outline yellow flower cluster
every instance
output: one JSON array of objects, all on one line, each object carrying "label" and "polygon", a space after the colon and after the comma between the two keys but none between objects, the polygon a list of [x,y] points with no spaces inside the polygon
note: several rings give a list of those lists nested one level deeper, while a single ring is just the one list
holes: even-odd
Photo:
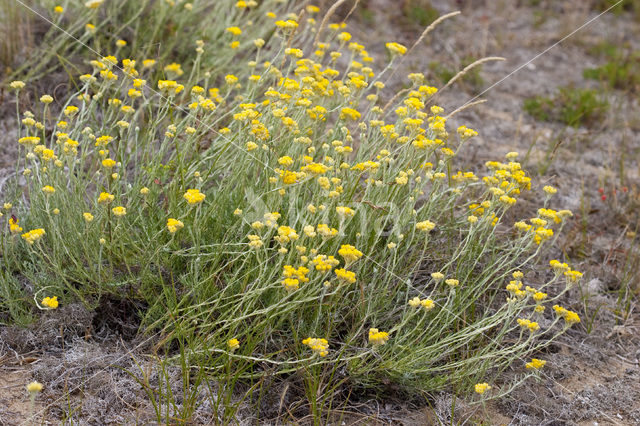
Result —
[{"label": "yellow flower cluster", "polygon": [[474,388],[476,393],[480,394],[481,395],[483,394],[492,388],[489,384],[485,382],[486,383],[480,383],[476,384]]},{"label": "yellow flower cluster", "polygon": [[356,276],[354,272],[345,270],[346,269],[340,268],[342,269],[337,269],[334,271],[337,277],[340,281],[352,284],[356,282]]},{"label": "yellow flower cluster", "polygon": [[340,250],[339,248],[338,253],[344,260],[346,265],[349,265],[361,258],[364,254],[362,252],[356,249],[356,247],[346,244],[348,245],[341,245]]},{"label": "yellow flower cluster", "polygon": [[382,332],[375,328],[370,328],[368,336],[368,339],[371,344],[375,346],[381,346],[386,344],[389,339],[389,334],[386,332]]},{"label": "yellow flower cluster", "polygon": [[44,386],[40,383],[36,381],[35,381],[30,383],[26,386],[26,388],[29,394],[34,395],[42,391]]},{"label": "yellow flower cluster", "polygon": [[121,217],[125,216],[127,212],[125,207],[121,206],[117,206],[113,208],[112,209],[112,213],[117,217]]},{"label": "yellow flower cluster", "polygon": [[34,243],[45,235],[45,231],[43,228],[39,228],[27,232],[27,233],[22,234],[21,237],[28,243],[32,245]]},{"label": "yellow flower cluster", "polygon": [[249,247],[256,250],[262,247],[264,243],[259,235],[251,234],[246,237],[249,239]]},{"label": "yellow flower cluster", "polygon": [[336,209],[337,214],[342,218],[352,217],[355,215],[355,211],[352,209],[348,207],[342,206],[337,206]]},{"label": "yellow flower cluster", "polygon": [[107,204],[111,202],[115,199],[115,196],[106,192],[101,192],[99,195],[98,199],[98,203],[105,204]]},{"label": "yellow flower cluster", "polygon": [[388,42],[390,43],[386,43],[386,48],[390,51],[392,55],[396,55],[400,56],[404,55],[407,51],[407,48],[403,45],[396,42]]},{"label": "yellow flower cluster", "polygon": [[556,274],[562,274],[565,272],[570,270],[570,269],[567,263],[562,263],[559,261],[554,259],[549,262],[549,263],[553,270]]},{"label": "yellow flower cluster", "polygon": [[339,264],[339,261],[332,256],[322,255],[324,254],[318,254],[311,262],[315,269],[322,272],[328,272],[332,270],[336,266]]},{"label": "yellow flower cluster", "polygon": [[527,319],[518,319],[517,321],[519,325],[523,328],[527,328],[528,329],[532,332],[534,332],[540,329],[539,323],[531,321]]},{"label": "yellow flower cluster", "polygon": [[183,194],[183,198],[187,201],[188,204],[193,205],[199,204],[203,202],[206,197],[206,195],[202,193],[197,189],[188,189],[184,195]]},{"label": "yellow flower cluster", "polygon": [[182,221],[172,218],[168,218],[167,221],[167,228],[171,234],[173,234],[184,227],[184,223]]},{"label": "yellow flower cluster", "polygon": [[235,338],[233,338],[227,341],[227,345],[228,349],[232,352],[238,349],[240,345],[239,340]]},{"label": "yellow flower cluster", "polygon": [[[320,9],[307,5],[308,21],[298,23],[299,15],[288,15],[277,21],[277,14],[259,9],[259,21],[228,22],[218,30],[224,51],[232,57],[249,60],[246,69],[227,68],[221,73],[198,68],[207,64],[204,40],[197,40],[195,62],[171,63],[151,73],[156,59],[137,61],[107,56],[90,62],[94,72],[78,77],[86,88],[61,113],[54,130],[52,148],[41,142],[46,123],[39,123],[31,113],[20,117],[27,132],[18,141],[33,166],[25,175],[39,178],[34,196],[49,203],[74,196],[65,191],[74,163],[79,175],[96,177],[97,201],[105,211],[94,211],[96,202],[74,211],[71,223],[104,244],[122,240],[125,257],[139,235],[154,235],[158,228],[174,235],[188,223],[190,232],[180,235],[180,252],[219,249],[219,258],[235,265],[224,292],[243,287],[240,299],[252,297],[261,290],[234,285],[246,266],[264,265],[265,276],[274,277],[269,288],[284,286],[286,298],[310,313],[309,305],[336,303],[335,318],[344,318],[345,310],[352,309],[353,286],[333,286],[332,281],[343,284],[364,283],[361,297],[377,298],[390,315],[383,317],[398,344],[389,349],[399,361],[410,350],[401,341],[422,345],[404,321],[422,324],[445,288],[452,305],[471,292],[496,290],[479,286],[474,274],[459,273],[462,282],[437,271],[419,292],[432,287],[431,298],[407,297],[403,281],[390,278],[416,267],[419,257],[413,248],[424,249],[425,262],[440,261],[430,255],[433,235],[442,237],[438,244],[465,242],[461,249],[475,245],[479,234],[511,254],[551,239],[571,212],[545,208],[556,188],[545,186],[545,203],[535,217],[514,224],[523,234],[518,235],[513,250],[498,240],[491,228],[532,184],[513,152],[506,155],[506,161],[488,161],[489,174],[481,178],[471,171],[455,170],[454,159],[465,142],[479,133],[463,125],[449,138],[445,109],[430,102],[437,89],[427,84],[424,74],[409,74],[410,86],[394,97],[395,105],[379,103],[390,95],[369,66],[373,59],[340,22],[319,28],[312,16]],[[523,284],[523,274],[517,270],[506,287],[510,298],[508,324],[535,300],[535,312],[541,313],[548,294]],[[245,332],[206,323],[231,353],[241,346],[232,333],[244,340]],[[235,188],[261,191],[258,200],[268,213],[254,218],[254,207]],[[329,353],[327,339],[308,337],[301,342],[323,358]],[[234,1],[234,16],[243,19],[259,6],[256,1]],[[573,284],[583,275],[554,260],[553,270]],[[371,327],[367,341],[376,348],[389,342],[389,333]],[[271,321],[272,307],[260,302],[260,310],[247,321]],[[405,45],[385,43],[392,62],[409,51]],[[274,26],[279,37],[258,39],[265,19]],[[556,306],[555,310],[569,325],[580,321],[577,314]],[[204,262],[192,267],[204,269],[203,277],[217,277],[220,271],[204,270],[224,263]],[[122,202],[136,213],[113,227],[102,220],[128,214]],[[41,227],[21,236],[31,245],[46,233]],[[537,322],[520,318],[517,324],[533,333],[541,328]],[[179,242],[165,234],[163,250],[152,248],[148,253],[160,253]],[[309,26],[319,36],[316,44],[304,44]],[[443,272],[458,271],[456,259],[440,265]],[[7,220],[12,234],[23,232],[16,218]],[[47,112],[53,97],[42,94],[40,108]],[[181,214],[173,210],[186,202],[195,208]],[[492,388],[485,382],[474,386],[480,395]],[[540,369],[545,362],[533,359],[526,368]],[[395,374],[404,373],[402,361],[390,366]],[[162,79],[148,80],[160,93],[147,89],[147,80],[160,73]],[[128,50],[126,40],[117,40],[116,51]],[[45,216],[59,224],[65,215],[52,218],[48,206]],[[43,306],[57,305],[56,297],[43,300]],[[84,26],[90,37],[97,31],[93,24]],[[279,52],[279,56],[260,61],[261,55]],[[91,0],[86,7],[98,7],[103,0]],[[13,82],[11,88],[21,91],[25,83]],[[392,306],[399,300],[408,300],[408,306]],[[146,120],[157,119],[149,133]],[[271,45],[281,39],[286,41],[279,49]],[[366,252],[367,262],[354,265]],[[180,1],[166,0],[161,4],[178,5]],[[361,326],[372,319],[355,318]],[[321,40],[325,27],[333,33]],[[165,262],[161,255],[148,262]],[[93,115],[105,118],[97,124]],[[222,87],[208,86],[216,80]],[[256,304],[240,303],[248,309]]]},{"label": "yellow flower cluster", "polygon": [[576,270],[572,270],[567,263],[562,263],[556,259],[552,259],[549,263],[554,272],[556,276],[563,275],[565,276],[568,285],[574,284],[582,278],[583,274]]},{"label": "yellow flower cluster", "polygon": [[295,241],[299,239],[299,236],[294,229],[288,226],[279,226],[277,230],[278,235],[274,238],[282,245],[283,245],[291,241]]},{"label": "yellow flower cluster", "polygon": [[299,284],[308,282],[310,280],[305,276],[309,273],[309,269],[303,266],[298,267],[297,269],[290,265],[285,265],[283,272],[284,279],[282,283],[286,290],[289,291],[297,290],[299,288]]},{"label": "yellow flower cluster", "polygon": [[445,284],[447,284],[450,288],[454,288],[458,286],[459,284],[459,280],[451,278],[445,280]]},{"label": "yellow flower cluster", "polygon": [[408,304],[412,307],[422,307],[426,310],[430,310],[434,308],[435,307],[435,303],[432,299],[428,298],[422,300],[418,297],[415,297],[409,301]]},{"label": "yellow flower cluster", "polygon": [[307,346],[317,355],[321,357],[326,357],[328,353],[329,349],[328,350],[329,344],[327,340],[322,338],[314,338],[308,337],[301,342]]},{"label": "yellow flower cluster", "polygon": [[323,238],[327,239],[335,236],[338,234],[338,230],[334,228],[330,228],[327,224],[318,224],[317,227],[317,231]]},{"label": "yellow flower cluster", "polygon": [[42,300],[41,304],[46,307],[50,309],[56,309],[59,305],[59,303],[57,299],[57,295],[52,297],[46,297]]},{"label": "yellow flower cluster", "polygon": [[13,234],[17,234],[21,232],[22,232],[23,228],[19,226],[18,221],[19,220],[12,217],[10,219],[9,217],[9,222],[10,232]]},{"label": "yellow flower cluster", "polygon": [[464,140],[477,136],[478,134],[476,131],[464,125],[461,126],[457,128],[457,132],[463,140]]},{"label": "yellow flower cluster", "polygon": [[558,305],[554,305],[553,308],[557,315],[565,320],[565,324],[569,326],[580,322],[580,317],[576,312],[568,310]]},{"label": "yellow flower cluster", "polygon": [[428,220],[427,220],[416,223],[415,228],[420,231],[425,233],[429,233],[431,231],[435,228],[435,223],[432,222]]},{"label": "yellow flower cluster", "polygon": [[566,277],[567,282],[572,284],[578,282],[583,275],[581,272],[573,270],[569,270],[564,272],[564,276]]},{"label": "yellow flower cluster", "polygon": [[546,362],[545,360],[535,359],[537,358],[532,358],[531,362],[526,363],[525,367],[528,369],[538,370],[545,366]]}]

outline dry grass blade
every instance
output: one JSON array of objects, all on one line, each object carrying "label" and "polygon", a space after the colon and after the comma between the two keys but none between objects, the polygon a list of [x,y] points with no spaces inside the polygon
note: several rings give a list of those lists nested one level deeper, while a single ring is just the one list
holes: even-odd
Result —
[{"label": "dry grass blade", "polygon": [[472,63],[467,66],[462,70],[456,74],[453,78],[451,78],[439,92],[441,92],[449,87],[455,83],[459,79],[465,75],[468,72],[477,66],[481,65],[487,62],[496,61],[503,61],[506,59],[502,57],[486,57],[478,60]]},{"label": "dry grass blade", "polygon": [[[343,4],[348,0],[339,0],[332,5],[326,13],[317,32],[316,36],[314,40],[314,45],[318,44],[320,36],[322,32],[326,26],[328,21],[330,18],[342,4]],[[359,0],[356,0],[354,6],[349,13],[350,14],[355,8],[359,2]]]},{"label": "dry grass blade", "polygon": [[[403,63],[406,58],[410,56],[412,52],[426,37],[426,36],[442,22],[461,13],[460,11],[455,11],[442,16],[437,19],[432,23],[428,26],[425,29],[420,36],[407,52],[400,60],[397,66],[392,70],[391,74],[387,77],[386,82],[390,81],[393,76],[398,69],[400,69],[400,65]],[[389,102],[395,101],[400,93],[399,93]],[[385,112],[390,104],[390,103],[388,103],[384,108]]]},{"label": "dry grass blade", "polygon": [[451,18],[460,14],[460,11],[456,11],[449,13],[442,16],[437,19],[428,26],[425,29],[417,40],[412,46],[407,53],[407,56],[410,55],[414,48],[419,45],[432,30],[436,28],[439,24],[447,19]]},{"label": "dry grass blade", "polygon": [[486,100],[479,100],[462,106],[452,112],[445,117],[447,120],[454,116],[460,112],[466,109],[486,102]]}]

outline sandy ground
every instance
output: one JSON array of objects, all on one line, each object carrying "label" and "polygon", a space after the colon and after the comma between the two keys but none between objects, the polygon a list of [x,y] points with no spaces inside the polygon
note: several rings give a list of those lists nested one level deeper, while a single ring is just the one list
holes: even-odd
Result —
[{"label": "sandy ground", "polygon": [[[629,210],[638,206],[640,135],[637,95],[615,91],[608,93],[611,109],[605,121],[589,128],[569,128],[557,123],[538,122],[523,112],[522,104],[525,97],[553,93],[559,86],[598,87],[595,82],[582,79],[582,69],[603,63],[603,59],[589,54],[589,48],[602,41],[638,43],[640,24],[627,15],[605,15],[534,60],[530,60],[596,15],[583,1],[542,1],[535,10],[528,1],[486,0],[433,2],[441,14],[459,9],[464,13],[442,24],[415,51],[415,56],[406,60],[388,84],[399,85],[406,72],[427,72],[431,60],[459,68],[464,57],[501,56],[507,60],[485,64],[481,71],[484,104],[463,111],[451,120],[452,125],[465,124],[481,133],[464,157],[469,168],[477,170],[484,161],[498,159],[511,150],[525,153],[533,146],[524,167],[533,174],[547,164],[545,153],[555,153],[543,176],[536,177],[539,188],[548,183],[559,188],[554,207],[572,209],[576,214],[559,245],[551,250],[546,260],[566,254],[585,275],[582,286],[572,291],[562,304],[581,313],[582,321],[539,356],[549,361],[539,381],[531,381],[506,398],[488,405],[484,413],[445,393],[434,396],[428,406],[398,401],[360,401],[342,421],[347,423],[412,425],[446,423],[478,424],[484,416],[485,424],[544,425],[640,425],[640,317],[633,299],[627,317],[616,308],[617,292],[622,284],[622,269],[626,254],[637,248],[624,234],[638,224],[629,220]],[[144,336],[135,336],[122,325],[76,306],[61,307],[45,324],[36,324],[28,329],[0,327],[0,424],[13,425],[28,420],[29,402],[23,385],[33,378],[49,385],[36,403],[37,423],[56,424],[69,415],[79,424],[149,424],[154,412],[136,379],[144,372],[154,381],[158,378],[150,358],[151,342]],[[369,50],[383,56],[385,41],[398,41],[411,46],[422,29],[411,26],[389,0],[369,0],[366,14],[354,13],[354,39],[365,40]],[[15,150],[13,117],[8,113],[0,121],[0,168],[10,168]],[[439,95],[438,103],[450,112],[474,98],[477,88],[458,83]],[[622,180],[630,193],[605,203],[597,189]],[[276,398],[264,410],[275,419],[282,411]],[[205,402],[194,417],[205,423],[210,409]],[[124,307],[103,310],[102,315],[113,317]],[[252,413],[242,412],[246,423],[251,424]],[[640,288],[635,275],[629,285]]]}]

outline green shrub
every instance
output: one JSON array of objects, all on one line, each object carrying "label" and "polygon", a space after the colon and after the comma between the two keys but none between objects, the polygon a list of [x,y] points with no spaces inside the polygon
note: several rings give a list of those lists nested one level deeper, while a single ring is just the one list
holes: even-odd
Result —
[{"label": "green shrub", "polygon": [[636,0],[627,0],[623,1],[613,0],[592,0],[592,8],[598,11],[604,11],[609,10],[614,13],[619,15],[625,12],[631,12],[636,19],[640,18],[640,1]]},{"label": "green shrub", "polygon": [[435,21],[439,16],[439,12],[434,8],[429,0],[404,0],[401,8],[403,16],[408,23],[412,25],[416,25],[421,27],[425,27]]},{"label": "green shrub", "polygon": [[[512,383],[498,383],[505,368],[523,368],[515,386],[543,365],[522,362],[580,319],[576,313],[553,305],[582,275],[557,261],[536,288],[522,285],[526,271],[535,268],[543,248],[554,241],[571,212],[548,209],[555,188],[545,187],[536,217],[517,222],[511,209],[532,182],[511,152],[505,161],[489,161],[483,177],[462,168],[456,156],[477,133],[464,125],[449,133],[442,107],[428,104],[437,89],[426,84],[423,74],[409,74],[410,91],[388,110],[381,101],[383,75],[407,49],[398,43],[386,44],[392,60],[376,75],[369,55],[337,22],[320,31],[317,21],[296,22],[292,16],[260,26],[274,34],[269,41],[251,39],[248,11],[225,22],[213,21],[208,31],[221,39],[174,42],[190,46],[186,62],[175,64],[169,51],[156,60],[133,39],[131,57],[99,56],[90,63],[92,71],[78,77],[77,91],[58,99],[63,111],[54,115],[48,94],[18,114],[21,152],[4,210],[4,230],[1,234],[3,272],[7,277],[0,306],[7,316],[27,310],[42,316],[59,305],[80,302],[93,309],[106,297],[134,300],[142,309],[144,331],[163,333],[168,359],[182,366],[187,382],[192,370],[197,383],[218,382],[228,401],[232,391],[253,390],[269,376],[285,376],[306,390],[309,410],[318,423],[332,400],[346,385],[372,390],[393,386],[403,392],[453,390],[470,394],[478,382],[491,381],[495,390],[480,386],[484,399],[509,393]],[[170,395],[153,401],[159,422],[169,414]],[[194,393],[190,393],[183,412],[192,414]],[[181,24],[186,27],[203,16],[188,15]],[[140,379],[151,399],[160,394]],[[25,84],[14,82],[9,86],[19,94]]]},{"label": "green shrub", "polygon": [[524,100],[523,109],[535,119],[543,121],[557,121],[575,127],[584,126],[594,126],[602,122],[608,109],[609,105],[607,101],[602,98],[598,91],[591,89],[579,89],[571,87],[562,87],[551,97],[538,96]]},{"label": "green shrub", "polygon": [[610,60],[602,66],[594,68],[588,68],[583,71],[584,78],[594,79],[603,82],[609,87],[621,90],[636,92],[640,89],[640,52],[631,50],[629,47],[624,48],[608,43],[604,43],[596,47],[595,51],[603,54]]}]

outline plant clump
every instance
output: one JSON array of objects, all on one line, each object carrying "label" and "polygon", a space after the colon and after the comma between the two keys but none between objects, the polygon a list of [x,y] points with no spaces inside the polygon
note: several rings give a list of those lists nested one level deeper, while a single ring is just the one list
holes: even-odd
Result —
[{"label": "plant clump", "polygon": [[[409,90],[386,107],[385,75],[408,50],[404,44],[388,42],[389,62],[382,63],[351,37],[342,21],[321,26],[315,6],[306,7],[307,18],[264,10],[270,3],[239,2],[226,7],[240,9],[220,35],[229,41],[222,47],[199,39],[190,46],[192,56],[181,63],[131,50],[131,56],[117,55],[122,43],[111,43],[112,53],[93,58],[80,76],[77,90],[58,100],[62,107],[58,117],[47,113],[47,101],[19,110],[17,175],[5,207],[5,229],[2,235],[3,273],[13,293],[25,293],[16,303],[29,297],[15,277],[27,279],[36,291],[46,290],[48,309],[78,301],[92,307],[104,296],[140,300],[145,330],[168,336],[163,343],[179,345],[184,369],[198,368],[231,391],[237,383],[253,383],[266,375],[303,377],[314,416],[320,413],[319,395],[348,385],[377,390],[392,382],[405,392],[455,389],[489,395],[498,385],[500,373],[546,346],[580,318],[578,314],[557,305],[560,298],[582,275],[564,263],[553,264],[548,280],[529,286],[524,272],[535,267],[545,246],[552,244],[572,213],[550,208],[554,188],[542,190],[539,209],[515,221],[511,208],[535,187],[514,153],[487,163],[482,171],[465,170],[457,158],[478,133],[464,125],[451,130],[444,109],[431,101],[437,90],[419,73],[408,75]],[[273,33],[269,40],[248,38],[249,14],[253,7]],[[238,68],[232,75],[209,65],[212,57],[223,57]],[[521,361],[522,374],[533,375],[543,364],[528,368]],[[11,84],[18,96],[24,85]],[[94,25],[89,15],[81,25]]]},{"label": "plant clump", "polygon": [[524,110],[535,119],[543,121],[552,121],[560,122],[573,127],[587,126],[594,127],[602,124],[605,118],[610,104],[602,96],[599,91],[592,89],[580,89],[569,86],[565,86],[558,89],[556,93],[550,97],[540,96],[536,96],[525,100],[523,106]]}]

